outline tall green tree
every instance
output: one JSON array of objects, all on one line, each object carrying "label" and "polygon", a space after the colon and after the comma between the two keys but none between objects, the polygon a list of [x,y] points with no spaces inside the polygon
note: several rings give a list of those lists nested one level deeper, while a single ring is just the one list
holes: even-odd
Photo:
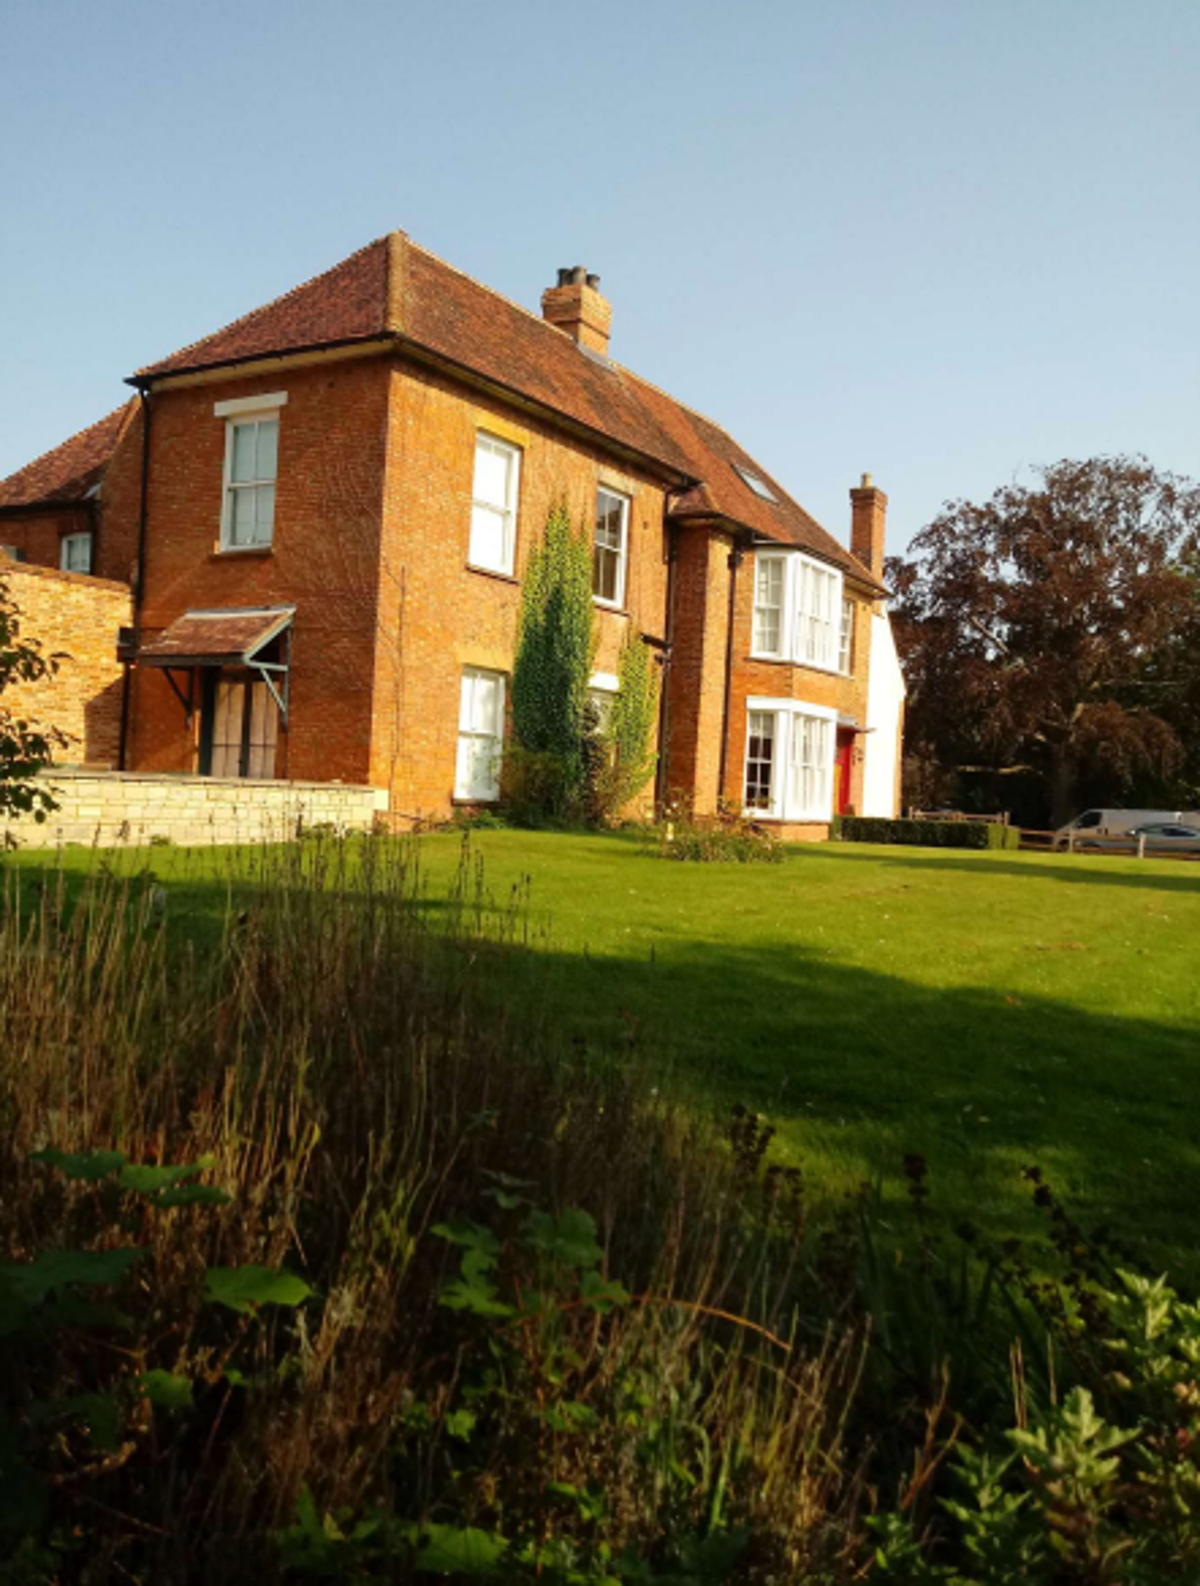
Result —
[{"label": "tall green tree", "polygon": [[626,630],[617,665],[618,688],[605,720],[597,728],[602,753],[595,781],[596,815],[602,820],[617,815],[646,785],[653,774],[658,759],[653,747],[658,702],[658,675],[655,662],[639,630],[631,626]]},{"label": "tall green tree", "polygon": [[897,598],[894,614],[909,685],[907,735],[915,758],[928,769],[1032,774],[1041,783],[1044,818],[1060,825],[1073,815],[1082,788],[1106,777],[1110,786],[1132,786],[1142,777],[1168,784],[1185,758],[1184,717],[1174,706],[1195,679],[1196,656],[1180,638],[1196,620],[1196,553],[1200,543],[1200,487],[1154,468],[1142,457],[1064,461],[1039,470],[1036,485],[1007,485],[982,504],[954,501],[912,541],[907,558],[890,560],[887,575]]},{"label": "tall green tree", "polygon": [[5,696],[11,685],[35,683],[55,673],[60,657],[45,655],[38,640],[22,637],[20,614],[6,580],[0,577],[0,817],[29,813],[40,823],[58,806],[50,791],[35,781],[36,774],[51,760],[54,749],[67,743],[63,733],[52,727],[40,727],[14,711]]},{"label": "tall green tree", "polygon": [[583,745],[588,684],[594,650],[591,551],[586,535],[576,531],[564,503],[549,514],[542,543],[531,553],[523,583],[517,647],[512,676],[512,723],[515,753],[510,756],[509,787],[520,784],[519,799],[543,806],[546,814],[568,815],[580,798],[584,770]]}]

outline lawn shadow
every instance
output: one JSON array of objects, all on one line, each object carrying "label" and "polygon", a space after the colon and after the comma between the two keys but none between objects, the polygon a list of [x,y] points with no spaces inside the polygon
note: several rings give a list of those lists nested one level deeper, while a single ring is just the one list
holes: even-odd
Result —
[{"label": "lawn shadow", "polygon": [[[1195,894],[1200,891],[1200,862],[1161,860],[1136,861],[1139,865],[1154,866],[1135,873],[1116,869],[1117,859],[1100,855],[1030,854],[1025,862],[1001,857],[999,852],[925,849],[907,852],[888,846],[874,845],[867,851],[856,851],[853,844],[838,844],[821,851],[818,857],[918,869],[928,872],[929,868],[968,872],[977,878],[983,865],[988,873],[1052,881],[1058,883],[1128,887]],[[1167,874],[1156,867],[1171,864],[1183,874]]]}]

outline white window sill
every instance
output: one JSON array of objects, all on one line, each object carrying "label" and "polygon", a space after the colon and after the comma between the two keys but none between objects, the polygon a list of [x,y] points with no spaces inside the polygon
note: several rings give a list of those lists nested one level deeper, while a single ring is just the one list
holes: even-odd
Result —
[{"label": "white window sill", "polygon": [[854,673],[846,673],[836,666],[824,665],[814,661],[797,659],[778,655],[766,654],[750,651],[747,657],[749,661],[781,665],[787,665],[836,677],[851,677]]},{"label": "white window sill", "polygon": [[592,595],[593,604],[604,610],[620,615],[629,615],[628,611],[622,601],[610,601],[598,596]]},{"label": "white window sill", "polygon": [[267,543],[262,545],[246,546],[230,546],[220,545],[211,553],[214,558],[258,556],[265,556],[273,554],[273,543]]},{"label": "white window sill", "polygon": [[467,571],[487,577],[498,579],[513,584],[520,583],[512,569],[493,568],[468,561],[465,565]]}]

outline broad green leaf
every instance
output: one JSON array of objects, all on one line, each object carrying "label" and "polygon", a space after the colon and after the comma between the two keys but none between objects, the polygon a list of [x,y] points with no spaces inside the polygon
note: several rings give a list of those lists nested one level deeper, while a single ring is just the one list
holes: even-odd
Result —
[{"label": "broad green leaf", "polygon": [[172,1186],[177,1185],[213,1166],[214,1158],[206,1156],[199,1159],[193,1164],[172,1166],[128,1165],[121,1170],[119,1181],[123,1187],[144,1194],[155,1194]]},{"label": "broad green leaf", "polygon": [[476,1257],[477,1270],[487,1270],[494,1265],[501,1252],[500,1242],[488,1227],[464,1219],[456,1219],[450,1222],[441,1222],[433,1226],[432,1231],[435,1235],[472,1252]]},{"label": "broad green leaf", "polygon": [[595,1270],[583,1273],[580,1286],[581,1296],[585,1303],[602,1314],[608,1314],[615,1306],[628,1304],[631,1299],[629,1292],[618,1281],[606,1281]]},{"label": "broad green leaf", "polygon": [[555,1217],[539,1210],[532,1213],[525,1226],[525,1241],[532,1250],[570,1267],[593,1267],[601,1260],[603,1252],[597,1242],[595,1222],[589,1214],[577,1209],[570,1209]]},{"label": "broad green leaf", "polygon": [[416,1568],[418,1572],[445,1575],[496,1576],[499,1572],[499,1564],[507,1549],[507,1541],[499,1535],[470,1527],[462,1528],[450,1525],[432,1524],[421,1528],[417,1544]]},{"label": "broad green leaf", "polygon": [[191,1380],[158,1368],[149,1371],[137,1378],[136,1387],[153,1406],[168,1410],[182,1410],[193,1408],[193,1392]]},{"label": "broad green leaf", "polygon": [[181,1185],[176,1187],[166,1189],[157,1197],[156,1204],[162,1207],[183,1207],[197,1205],[223,1206],[231,1203],[232,1197],[225,1191],[217,1186],[207,1185]]},{"label": "broad green leaf", "polygon": [[209,1268],[206,1274],[206,1298],[242,1314],[253,1314],[258,1307],[267,1304],[295,1307],[311,1295],[312,1291],[309,1285],[295,1275],[256,1264],[250,1264],[237,1268]]},{"label": "broad green leaf", "polygon": [[67,1179],[88,1182],[98,1182],[122,1168],[126,1160],[123,1152],[99,1150],[90,1153],[76,1154],[66,1153],[53,1148],[48,1148],[32,1154],[30,1159],[57,1168]]},{"label": "broad green leaf", "polygon": [[499,1300],[494,1286],[483,1278],[452,1280],[445,1285],[440,1296],[440,1303],[447,1308],[470,1312],[477,1315],[501,1317],[514,1315],[513,1308]]},{"label": "broad green leaf", "polygon": [[41,1252],[31,1263],[10,1263],[0,1266],[0,1288],[6,1287],[17,1299],[28,1305],[39,1305],[47,1296],[66,1285],[77,1284],[92,1286],[118,1284],[142,1252],[135,1248],[119,1248],[106,1251],[76,1251],[54,1250]]},{"label": "broad green leaf", "polygon": [[477,1418],[471,1410],[459,1409],[449,1412],[445,1417],[445,1427],[448,1435],[462,1441],[468,1441],[477,1422]]}]

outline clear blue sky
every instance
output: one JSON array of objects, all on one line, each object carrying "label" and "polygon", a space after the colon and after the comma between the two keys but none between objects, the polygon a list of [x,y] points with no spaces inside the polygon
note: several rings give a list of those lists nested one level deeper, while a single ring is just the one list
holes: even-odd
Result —
[{"label": "clear blue sky", "polygon": [[1200,10],[1194,0],[531,0],[236,0],[6,0],[0,11],[0,476],[117,405],[124,375],[269,299],[393,227],[532,309],[560,264],[597,270],[614,307],[613,356],[726,425],[828,528],[846,537],[849,487],[865,469],[889,492],[896,549],[951,496],[983,497],[1031,463],[1133,449],[1178,472],[1200,475]]}]

